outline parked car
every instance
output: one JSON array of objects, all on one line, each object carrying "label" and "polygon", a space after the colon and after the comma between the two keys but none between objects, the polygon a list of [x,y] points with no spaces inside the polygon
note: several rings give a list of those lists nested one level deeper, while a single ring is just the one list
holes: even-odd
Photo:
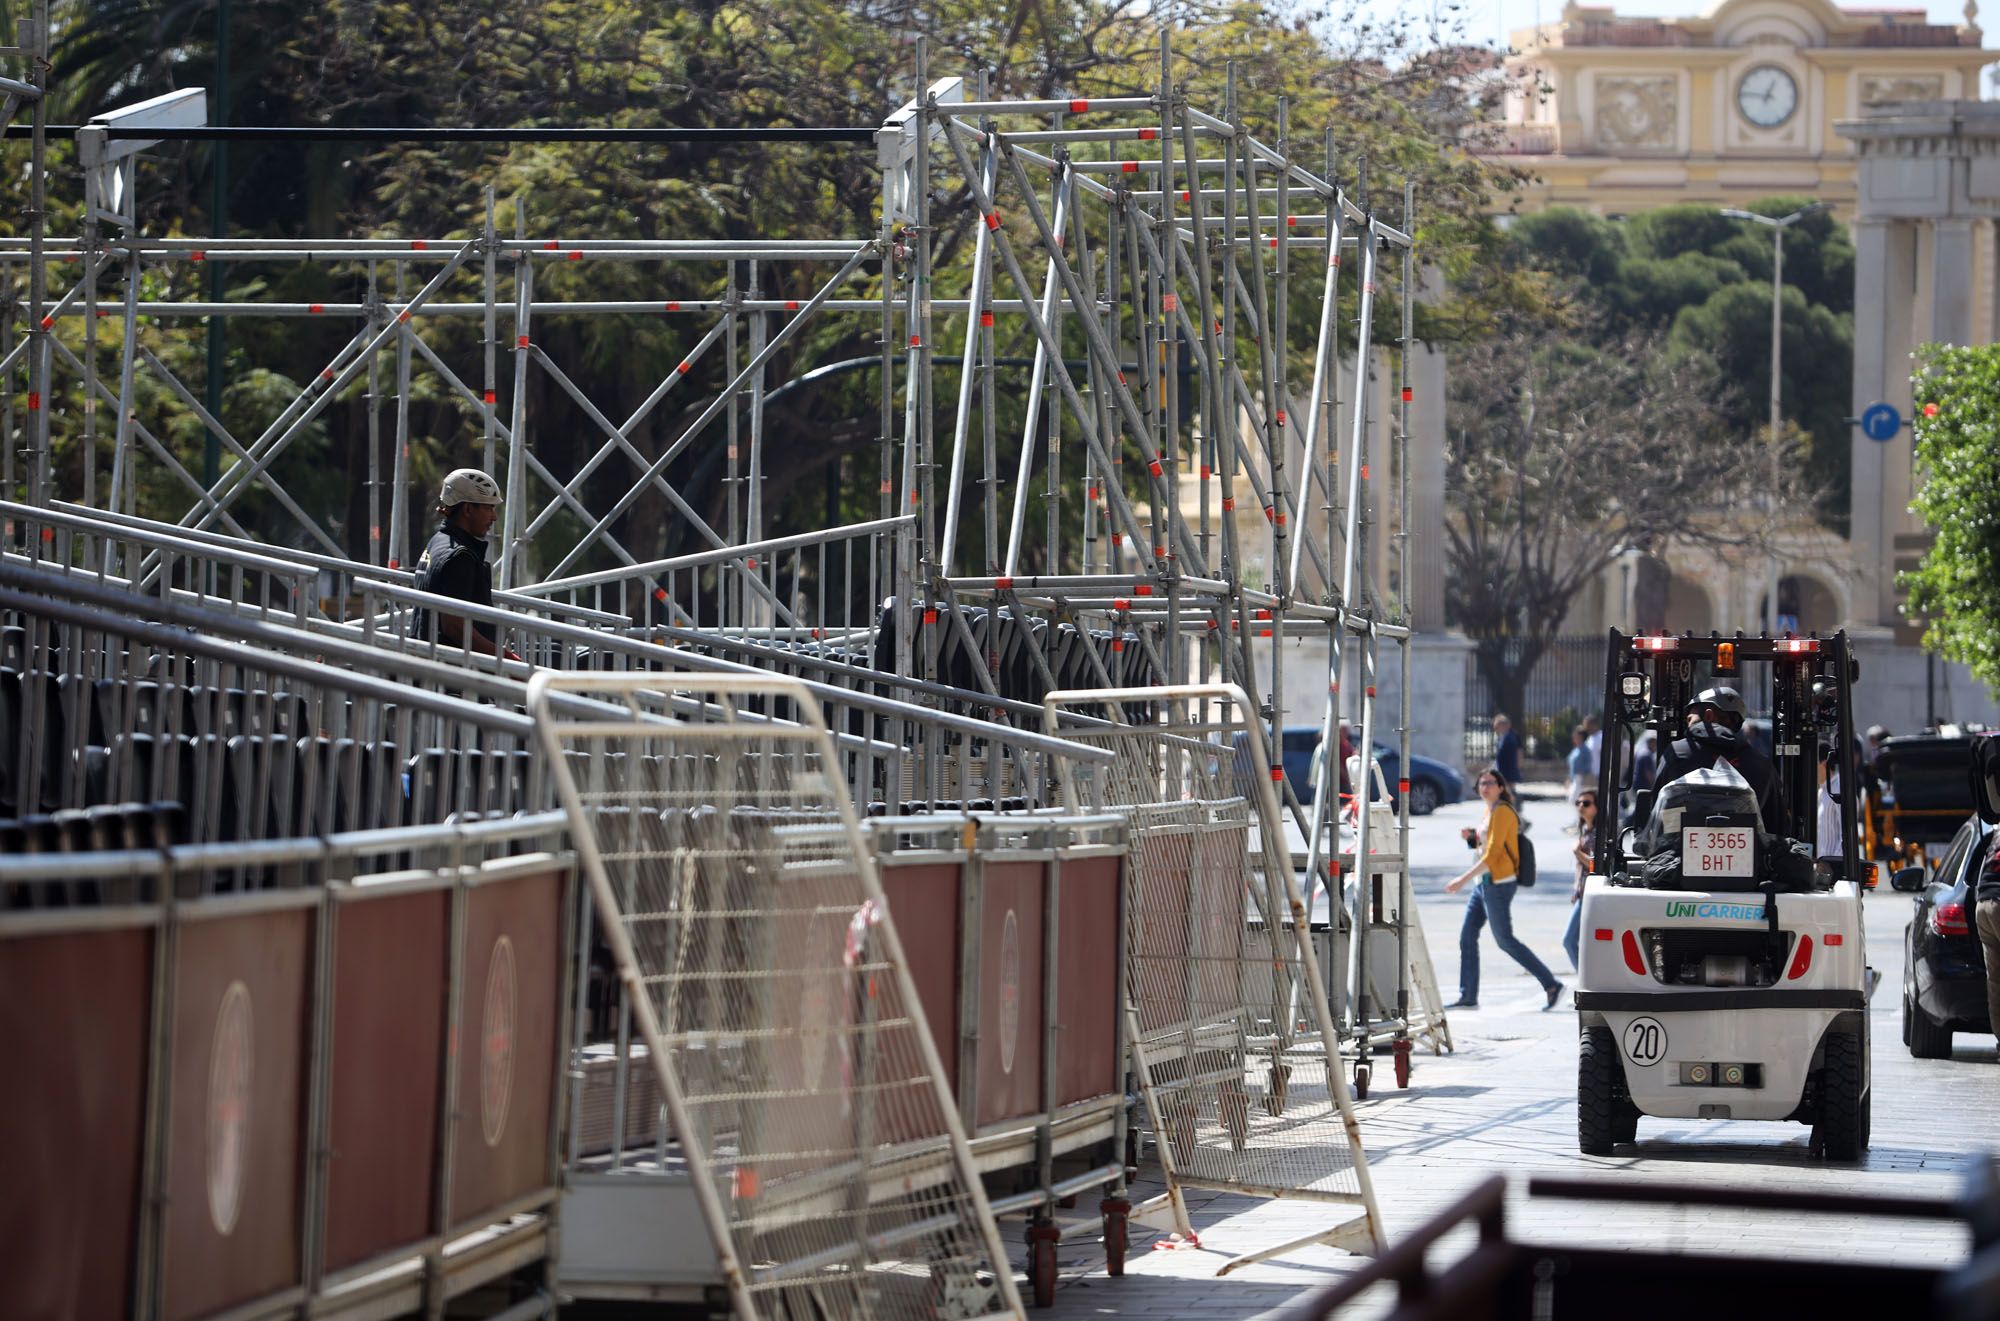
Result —
[{"label": "parked car", "polygon": [[1991,1033],[1994,1029],[1988,1016],[1983,955],[1972,922],[1972,894],[1982,869],[2000,869],[2000,857],[1994,857],[1995,829],[1973,816],[1953,835],[1944,858],[1927,877],[1922,867],[1907,867],[1893,875],[1892,888],[1915,894],[1915,910],[1905,932],[1906,957],[1902,999],[1903,1039],[1914,1057],[1924,1059],[1949,1058],[1954,1032]]},{"label": "parked car", "polygon": [[[1410,809],[1413,815],[1426,815],[1441,806],[1461,801],[1466,793],[1461,773],[1445,763],[1414,755],[1411,764]],[[1293,726],[1285,729],[1283,757],[1286,775],[1301,803],[1310,804],[1313,800],[1310,772],[1312,756],[1319,743],[1320,731],[1317,726]],[[1378,741],[1374,746],[1375,755],[1390,790],[1390,802],[1395,804],[1395,787],[1399,780],[1400,758],[1397,749]],[[1350,782],[1355,768],[1350,765]]]}]

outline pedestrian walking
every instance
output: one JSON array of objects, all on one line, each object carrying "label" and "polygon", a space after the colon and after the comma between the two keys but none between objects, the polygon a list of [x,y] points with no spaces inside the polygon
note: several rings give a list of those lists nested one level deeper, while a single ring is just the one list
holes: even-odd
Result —
[{"label": "pedestrian walking", "polygon": [[1821,749],[1818,768],[1818,795],[1816,819],[1816,856],[1823,859],[1841,860],[1845,854],[1842,836],[1842,809],[1836,747],[1826,746]]},{"label": "pedestrian walking", "polygon": [[[438,527],[416,565],[413,584],[418,590],[480,606],[492,606],[492,572],[486,558],[487,538],[498,516],[501,494],[492,478],[478,469],[462,468],[449,473],[442,483],[437,507]],[[499,643],[489,625],[456,614],[419,608],[414,614],[413,636],[516,661],[520,656]]]},{"label": "pedestrian walking", "polygon": [[1588,743],[1588,732],[1581,724],[1572,730],[1572,747],[1567,759],[1567,797],[1573,802],[1586,787],[1594,786],[1596,778]]},{"label": "pedestrian walking", "polygon": [[1652,788],[1658,764],[1656,752],[1656,736],[1653,730],[1647,729],[1635,743],[1632,762],[1630,787],[1636,792]]},{"label": "pedestrian walking", "polygon": [[1521,765],[1522,741],[1519,734],[1512,728],[1510,717],[1504,712],[1493,717],[1492,728],[1496,740],[1494,764],[1509,785],[1521,783]]},{"label": "pedestrian walking", "polygon": [[1593,789],[1579,794],[1575,801],[1577,819],[1574,828],[1577,837],[1572,849],[1575,871],[1571,900],[1572,907],[1562,942],[1573,968],[1580,970],[1580,904],[1586,880],[1592,869],[1596,819],[1598,807],[1597,792]]},{"label": "pedestrian walking", "polygon": [[1444,886],[1452,894],[1479,878],[1469,898],[1460,935],[1460,996],[1450,1008],[1478,1008],[1480,969],[1479,935],[1490,922],[1496,944],[1539,981],[1546,995],[1545,1008],[1553,1008],[1562,994],[1563,984],[1552,975],[1544,963],[1513,934],[1511,908],[1517,887],[1521,841],[1521,820],[1510,787],[1495,768],[1489,768],[1478,775],[1477,790],[1488,811],[1482,827],[1463,831],[1462,836],[1479,854],[1471,866]]}]

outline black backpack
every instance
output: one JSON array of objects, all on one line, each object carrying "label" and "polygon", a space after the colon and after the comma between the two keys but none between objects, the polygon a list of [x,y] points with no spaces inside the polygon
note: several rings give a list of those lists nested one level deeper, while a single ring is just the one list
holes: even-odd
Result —
[{"label": "black backpack", "polygon": [[1515,883],[1524,888],[1532,888],[1536,883],[1537,863],[1534,845],[1527,835],[1528,825],[1515,810],[1517,824],[1516,841],[1517,850]]}]

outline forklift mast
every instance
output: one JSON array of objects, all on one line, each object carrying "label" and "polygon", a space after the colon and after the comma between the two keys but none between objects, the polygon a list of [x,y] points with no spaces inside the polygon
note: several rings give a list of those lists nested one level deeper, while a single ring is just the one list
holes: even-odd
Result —
[{"label": "forklift mast", "polygon": [[[1810,842],[1816,827],[1818,791],[1817,766],[1821,744],[1834,742],[1841,792],[1844,879],[1861,884],[1855,789],[1860,783],[1852,723],[1852,688],[1857,669],[1844,630],[1825,637],[1626,634],[1615,628],[1609,631],[1602,725],[1606,735],[1599,769],[1598,802],[1607,806],[1621,803],[1620,791],[1631,789],[1649,806],[1651,786],[1630,785],[1631,751],[1642,731],[1654,731],[1656,758],[1663,760],[1671,743],[1684,734],[1684,712],[1688,702],[1708,687],[1729,684],[1753,700],[1753,680],[1769,683],[1762,692],[1771,715],[1772,759],[1796,831]],[[1619,811],[1599,810],[1593,849],[1593,872],[1613,879],[1627,870]]]}]

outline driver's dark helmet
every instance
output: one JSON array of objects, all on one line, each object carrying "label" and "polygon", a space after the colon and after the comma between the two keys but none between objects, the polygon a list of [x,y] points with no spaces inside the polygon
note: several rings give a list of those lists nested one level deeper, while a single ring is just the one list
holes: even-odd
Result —
[{"label": "driver's dark helmet", "polygon": [[1712,708],[1723,718],[1723,723],[1740,731],[1748,717],[1748,709],[1739,692],[1731,686],[1715,686],[1704,690],[1689,702],[1687,709],[1690,714]]}]

